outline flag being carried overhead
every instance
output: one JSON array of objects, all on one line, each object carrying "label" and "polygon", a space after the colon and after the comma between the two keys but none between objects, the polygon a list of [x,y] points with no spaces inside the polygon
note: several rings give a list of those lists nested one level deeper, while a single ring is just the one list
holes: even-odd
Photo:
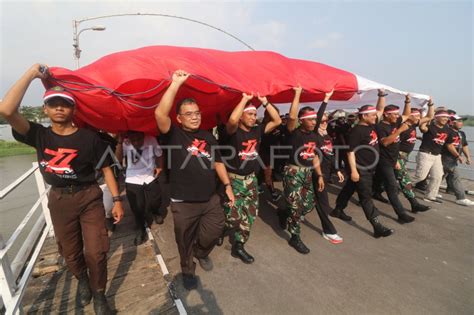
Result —
[{"label": "flag being carried overhead", "polygon": [[[195,98],[203,113],[202,128],[215,127],[216,115],[226,118],[241,98],[241,92],[265,94],[271,103],[290,103],[294,94],[292,87],[300,84],[304,90],[301,98],[301,102],[318,102],[323,100],[325,92],[335,89],[332,101],[352,101],[363,100],[364,93],[381,88],[397,94],[406,93],[363,78],[352,73],[316,62],[287,58],[274,52],[258,51],[230,52],[208,49],[166,46],[152,46],[108,55],[89,65],[74,71],[62,68],[49,68],[52,75],[44,85],[49,86],[58,85],[62,86],[74,95],[77,101],[77,117],[79,125],[84,122],[97,128],[112,132],[123,131],[131,129],[153,134],[157,133],[155,120],[153,115],[154,109],[170,82],[172,73],[179,68],[192,74],[177,96],[177,100],[186,97]],[[411,97],[420,101],[428,100],[428,96],[415,94]],[[345,108],[355,107],[346,104]]]}]

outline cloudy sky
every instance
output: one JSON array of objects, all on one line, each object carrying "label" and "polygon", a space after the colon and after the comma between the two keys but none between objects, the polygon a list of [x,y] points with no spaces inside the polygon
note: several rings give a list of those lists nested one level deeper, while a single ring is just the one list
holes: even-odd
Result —
[{"label": "cloudy sky", "polygon": [[[463,114],[474,114],[473,95],[473,1],[347,1],[275,2],[266,1],[216,2],[102,1],[0,1],[0,98],[4,95],[14,81],[35,62],[75,69],[72,42],[72,20],[89,17],[121,13],[161,13],[186,17],[206,22],[232,33],[258,50],[272,50],[293,58],[301,58],[325,63],[400,89],[432,95],[438,105],[446,105]],[[247,49],[240,42],[209,28],[181,20],[159,17],[131,16],[110,18],[81,23],[80,29],[99,24],[106,26],[107,30],[103,32],[86,31],[79,36],[82,51],[81,66],[110,53],[152,45],[173,45],[211,48],[234,51]],[[24,100],[23,105],[41,105],[42,85],[34,81]]]}]

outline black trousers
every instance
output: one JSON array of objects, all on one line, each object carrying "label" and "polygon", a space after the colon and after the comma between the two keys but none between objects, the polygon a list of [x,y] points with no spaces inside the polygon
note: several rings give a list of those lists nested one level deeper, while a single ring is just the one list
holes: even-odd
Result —
[{"label": "black trousers", "polygon": [[225,217],[219,196],[215,193],[208,202],[171,202],[171,210],[173,214],[175,237],[180,257],[180,263],[183,274],[195,274],[195,264],[192,257],[203,258],[208,256],[216,244],[218,239],[222,234],[225,223]]},{"label": "black trousers", "polygon": [[[394,167],[392,166],[381,163],[378,163],[375,178],[374,191],[376,187],[384,187],[390,202],[396,214],[400,215],[406,212],[398,196],[399,188],[399,184],[395,174]],[[380,190],[375,192],[381,192]]]},{"label": "black trousers", "polygon": [[137,184],[126,183],[126,190],[127,198],[129,202],[131,209],[135,217],[136,225],[137,229],[143,229],[146,221],[149,221],[146,223],[151,224],[151,214],[159,215],[159,211],[161,204],[161,189],[159,184],[158,179],[156,179],[148,184],[139,185]]},{"label": "black trousers", "polygon": [[379,215],[378,211],[375,207],[372,200],[372,190],[374,171],[359,170],[360,179],[357,183],[353,182],[349,177],[344,186],[340,192],[336,200],[336,209],[342,210],[346,208],[351,197],[356,190],[359,197],[359,201],[362,207],[367,220],[369,220]]},{"label": "black trousers", "polygon": [[[318,191],[318,184],[317,182],[318,178],[314,171],[312,178],[313,184],[313,188],[316,196],[315,201],[315,208],[321,222],[322,229],[325,234],[338,234],[336,229],[330,220],[328,215],[333,210],[329,204],[328,194],[326,188],[321,192]],[[330,176],[328,173],[330,171],[328,168],[327,172],[323,172],[323,176],[326,184]]]}]

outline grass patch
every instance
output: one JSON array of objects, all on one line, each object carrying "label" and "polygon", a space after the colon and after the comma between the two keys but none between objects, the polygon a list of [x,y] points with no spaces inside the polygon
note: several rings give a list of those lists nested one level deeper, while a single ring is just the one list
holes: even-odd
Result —
[{"label": "grass patch", "polygon": [[12,156],[21,155],[26,155],[33,154],[37,151],[33,147],[14,141],[10,141],[0,140],[0,157]]}]

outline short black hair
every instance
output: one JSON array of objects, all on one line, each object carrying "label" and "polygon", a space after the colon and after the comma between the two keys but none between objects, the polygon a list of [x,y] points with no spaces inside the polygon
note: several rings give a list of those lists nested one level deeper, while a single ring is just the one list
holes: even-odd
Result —
[{"label": "short black hair", "polygon": [[309,106],[304,106],[306,107],[302,107],[299,111],[298,114],[298,118],[299,118],[305,114],[305,113],[310,111],[314,111],[314,108]]},{"label": "short black hair", "polygon": [[196,100],[193,98],[184,98],[177,103],[176,108],[176,114],[179,114],[180,112],[181,106],[188,104],[197,104]]}]

